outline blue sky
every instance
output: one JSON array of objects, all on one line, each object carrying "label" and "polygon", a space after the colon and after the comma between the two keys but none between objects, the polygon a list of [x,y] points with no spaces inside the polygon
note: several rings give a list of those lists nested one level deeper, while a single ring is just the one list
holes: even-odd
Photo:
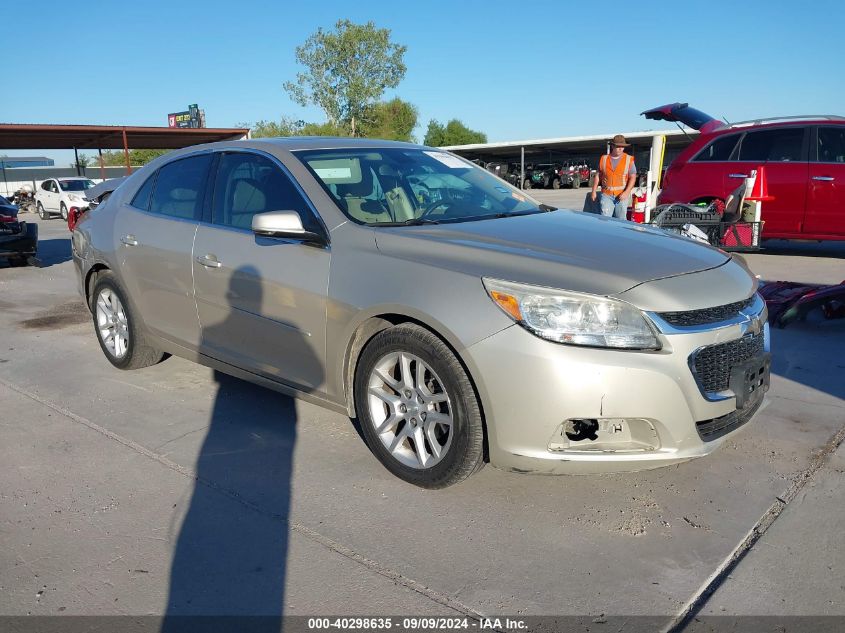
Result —
[{"label": "blue sky", "polygon": [[[6,0],[1,21],[6,25],[31,25],[33,29],[7,28],[0,74],[6,87],[0,106],[1,122],[44,123],[166,125],[166,115],[197,102],[206,112],[209,127],[290,116],[315,121],[324,120],[321,111],[294,105],[281,86],[296,75],[294,49],[319,27],[331,27],[340,17],[391,29],[393,41],[407,45],[407,75],[394,94],[417,105],[420,115],[417,137],[422,140],[428,120],[458,118],[495,141],[666,128],[638,116],[645,108],[681,100],[715,116],[736,120],[762,116],[816,113],[845,114],[844,39],[845,3],[821,0],[808,5],[791,1],[711,2],[523,2],[466,0],[271,2],[182,2],[41,2]],[[65,152],[7,152],[47,154],[67,163]],[[26,43],[11,36],[26,33]]]}]

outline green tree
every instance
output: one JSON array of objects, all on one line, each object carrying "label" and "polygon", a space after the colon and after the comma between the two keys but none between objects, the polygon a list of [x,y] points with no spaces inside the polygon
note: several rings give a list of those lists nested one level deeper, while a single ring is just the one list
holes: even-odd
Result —
[{"label": "green tree", "polygon": [[407,47],[390,42],[390,29],[378,29],[372,21],[362,25],[346,20],[338,20],[333,31],[324,31],[321,27],[296,49],[296,59],[307,71],[297,74],[296,82],[285,82],[284,87],[294,101],[303,106],[314,103],[324,111],[329,123],[348,129],[351,135],[357,135],[356,122],[360,121],[366,110],[380,98],[386,89],[396,87],[405,75],[406,67],[403,60]]},{"label": "green tree", "polygon": [[484,133],[470,129],[457,119],[452,119],[445,126],[434,119],[430,121],[424,141],[425,145],[434,147],[460,145],[480,143],[487,143],[487,137]]},{"label": "green tree", "polygon": [[397,98],[390,101],[376,103],[369,106],[363,111],[359,133],[363,137],[402,141],[413,141],[412,132],[417,125],[418,111],[414,105]]},{"label": "green tree", "polygon": [[[83,154],[78,154],[77,159],[78,157],[78,163],[79,167],[84,168],[91,166],[94,162],[91,156]],[[77,162],[76,162],[70,164],[71,169],[77,167]]]},{"label": "green tree", "polygon": [[300,136],[347,136],[346,130],[329,122],[320,124],[314,123],[307,123],[301,120],[294,120],[284,116],[279,122],[261,120],[253,124],[240,123],[238,127],[250,127],[252,138]]},{"label": "green tree", "polygon": [[[170,150],[142,149],[131,149],[129,152],[131,165],[136,166],[143,165],[168,152]],[[121,166],[125,165],[125,158],[123,150],[107,150],[102,153],[104,166]],[[98,160],[93,164],[100,164]]]}]

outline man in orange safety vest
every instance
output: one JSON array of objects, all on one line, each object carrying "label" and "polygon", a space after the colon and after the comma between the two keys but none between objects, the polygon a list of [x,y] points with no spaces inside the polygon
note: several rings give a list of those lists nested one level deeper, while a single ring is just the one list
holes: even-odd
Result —
[{"label": "man in orange safety vest", "polygon": [[600,205],[602,215],[625,219],[627,215],[628,200],[636,182],[636,169],[633,157],[624,152],[624,148],[629,146],[624,136],[620,134],[614,136],[611,142],[611,152],[601,156],[598,169],[592,185],[591,200],[595,203],[597,196],[597,188],[601,184]]}]

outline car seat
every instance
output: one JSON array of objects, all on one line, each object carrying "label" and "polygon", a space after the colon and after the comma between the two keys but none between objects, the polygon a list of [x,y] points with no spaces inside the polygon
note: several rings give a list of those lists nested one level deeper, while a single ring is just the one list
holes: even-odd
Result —
[{"label": "car seat", "polygon": [[224,223],[229,226],[246,229],[251,229],[253,215],[267,210],[267,199],[262,187],[258,181],[248,178],[243,178],[235,181],[232,187],[230,204],[225,206],[229,209],[228,217],[224,217]]},{"label": "car seat", "polygon": [[356,220],[367,223],[391,222],[392,218],[387,208],[380,202],[372,198],[374,190],[374,182],[371,167],[361,164],[361,180],[356,183],[336,183],[336,192],[341,204],[349,215]]}]

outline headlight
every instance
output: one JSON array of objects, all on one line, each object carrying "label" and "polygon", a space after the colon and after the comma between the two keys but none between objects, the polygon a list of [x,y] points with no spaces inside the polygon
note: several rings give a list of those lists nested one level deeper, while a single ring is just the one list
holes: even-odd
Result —
[{"label": "headlight", "polygon": [[484,278],[483,283],[490,297],[508,316],[534,334],[545,339],[566,344],[624,349],[660,349],[660,344],[652,328],[643,313],[626,302],[598,296]]},{"label": "headlight", "polygon": [[69,200],[74,201],[81,201],[82,199],[81,197],[74,194],[69,194]]}]

